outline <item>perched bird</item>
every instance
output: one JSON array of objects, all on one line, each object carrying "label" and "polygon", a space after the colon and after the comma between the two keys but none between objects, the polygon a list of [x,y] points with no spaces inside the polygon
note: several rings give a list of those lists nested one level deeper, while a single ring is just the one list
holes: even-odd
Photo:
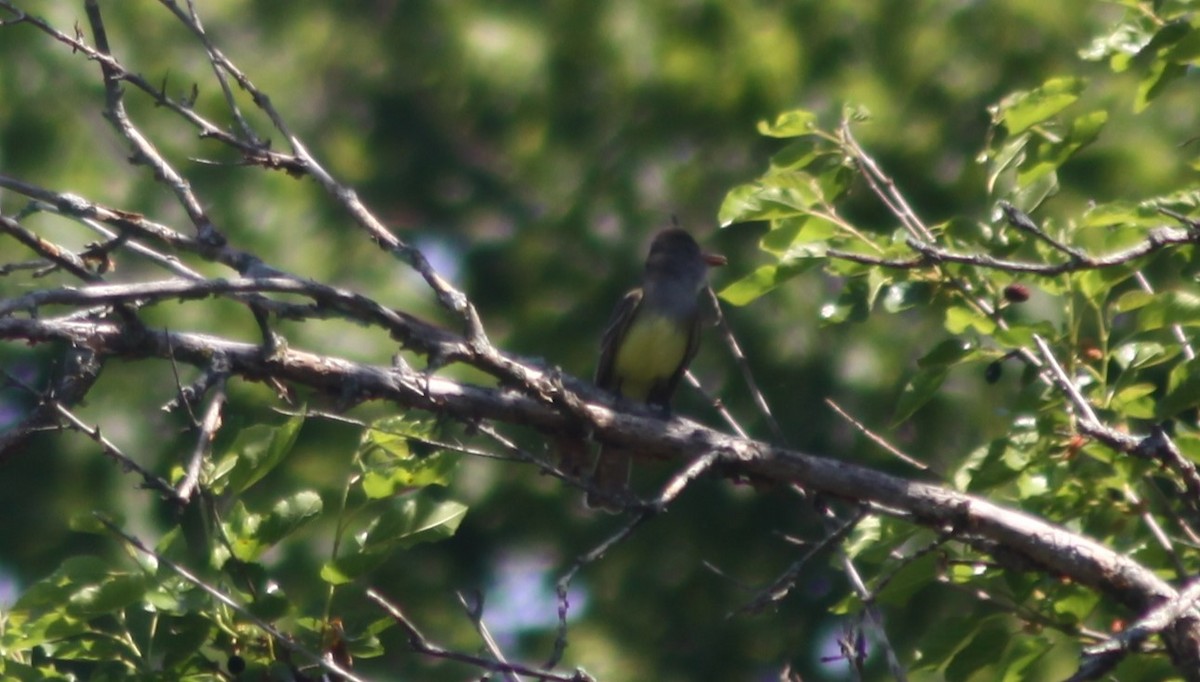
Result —
[{"label": "perched bird", "polygon": [[[671,398],[699,346],[701,311],[698,296],[705,286],[708,267],[726,264],[725,257],[703,252],[693,237],[683,229],[674,228],[661,231],[653,240],[645,266],[641,286],[630,291],[617,306],[603,335],[600,358],[595,377],[596,385],[629,400],[645,403],[668,413]],[[630,451],[611,445],[601,447],[593,476],[594,491],[586,497],[587,506],[616,511],[620,509],[620,498],[627,488],[632,457]]]}]

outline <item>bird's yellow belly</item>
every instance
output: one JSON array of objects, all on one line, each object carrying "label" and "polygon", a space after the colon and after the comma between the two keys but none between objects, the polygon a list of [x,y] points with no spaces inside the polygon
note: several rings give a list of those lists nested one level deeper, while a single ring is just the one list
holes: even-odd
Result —
[{"label": "bird's yellow belly", "polygon": [[628,398],[644,402],[654,386],[663,382],[673,375],[683,361],[687,348],[688,330],[676,320],[664,317],[643,314],[640,319],[631,324],[620,347],[615,362],[615,376],[620,383],[620,393]]}]

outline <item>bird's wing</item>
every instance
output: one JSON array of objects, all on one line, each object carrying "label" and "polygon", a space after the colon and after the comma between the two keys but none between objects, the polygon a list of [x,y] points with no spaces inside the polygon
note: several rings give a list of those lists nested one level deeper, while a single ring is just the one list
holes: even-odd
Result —
[{"label": "bird's wing", "polygon": [[600,388],[612,391],[617,389],[614,368],[619,347],[618,341],[624,336],[633,320],[643,296],[642,288],[636,288],[627,293],[614,310],[602,337],[600,357],[593,382]]},{"label": "bird's wing", "polygon": [[701,335],[701,315],[697,312],[692,318],[689,324],[687,344],[684,356],[679,366],[663,386],[657,390],[653,390],[646,402],[668,409],[672,397],[688,367],[698,351]]}]

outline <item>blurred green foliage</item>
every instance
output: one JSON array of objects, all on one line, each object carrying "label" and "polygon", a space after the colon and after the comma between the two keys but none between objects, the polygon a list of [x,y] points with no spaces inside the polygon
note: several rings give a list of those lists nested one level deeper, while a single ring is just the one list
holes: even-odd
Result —
[{"label": "blurred green foliage", "polygon": [[[1163,325],[1196,318],[1184,288],[1196,273],[1189,248],[1148,265],[1156,286],[1179,295],[1145,302],[1096,273],[1037,281],[1031,302],[1010,311],[1018,331],[1006,338],[920,278],[818,262],[837,232],[815,218],[802,224],[762,203],[755,187],[785,193],[790,210],[813,200],[811,185],[777,183],[806,158],[809,124],[833,130],[848,104],[865,114],[853,131],[924,220],[962,247],[1031,260],[1054,255],[1001,229],[994,201],[1006,197],[1085,249],[1114,250],[1138,237],[1147,215],[1137,202],[1175,193],[1171,206],[1189,211],[1197,101],[1191,90],[1194,33],[1186,3],[1155,3],[1164,23],[1113,2],[1014,0],[1006,3],[701,0],[616,0],[604,3],[374,0],[360,3],[198,2],[212,40],[265,91],[319,160],[471,295],[497,345],[588,376],[608,309],[635,281],[648,237],[674,215],[732,263],[718,278],[733,326],[790,445],[908,475],[913,473],[830,413],[827,397],[963,487],[1078,527],[1156,567],[1167,560],[1132,524],[1125,485],[1146,471],[1095,446],[1069,452],[1064,411],[1009,363],[994,383],[984,373],[1003,351],[1046,329],[1066,349],[1094,346],[1124,364],[1110,377],[1102,366],[1090,396],[1115,421],[1168,417],[1194,407],[1196,387]],[[359,656],[359,670],[393,679],[464,679],[470,672],[414,655],[357,589],[369,583],[395,599],[428,634],[445,645],[473,651],[479,642],[453,593],[477,588],[488,596],[484,614],[512,658],[544,660],[554,637],[553,580],[615,527],[581,509],[577,494],[526,466],[475,458],[396,469],[397,441],[352,426],[310,417],[289,449],[268,444],[286,426],[271,389],[233,381],[217,454],[259,443],[259,455],[230,462],[228,485],[246,489],[225,520],[246,551],[227,569],[264,614],[341,617]],[[566,661],[606,680],[776,679],[786,663],[808,679],[849,679],[835,643],[860,611],[837,564],[809,563],[793,593],[767,613],[727,618],[798,557],[789,537],[817,540],[823,528],[793,493],[704,480],[576,580]],[[188,609],[189,590],[147,585],[113,536],[66,522],[98,510],[151,543],[179,520],[80,436],[44,435],[0,472],[0,576],[20,591],[51,575],[32,599],[71,626],[150,598],[163,615],[158,634],[135,608],[126,626],[181,659],[197,651],[218,665],[234,652],[232,626],[205,649],[214,625]],[[389,305],[446,322],[419,278],[380,253],[312,182],[242,166],[228,150],[196,137],[176,117],[131,93],[131,116],[189,178],[217,225],[237,245],[286,270],[369,294]],[[908,565],[880,598],[888,634],[919,680],[1048,679],[1070,674],[1078,643],[1052,629],[1028,625],[968,591],[982,585],[1024,609],[1051,594],[1053,618],[1102,630],[1125,613],[1048,577],[937,567],[932,560]],[[175,199],[128,155],[104,119],[98,67],[25,25],[0,28],[0,169],[8,175],[188,228]],[[194,444],[183,417],[157,411],[176,391],[168,365],[111,363],[82,412],[143,465],[163,473],[183,465]],[[231,124],[202,48],[159,5],[102,2],[116,56],[175,96],[198,86],[197,110]],[[888,253],[900,252],[895,220],[830,149],[811,175],[842,217]],[[386,365],[395,343],[378,333],[333,321],[278,326],[292,346]],[[230,302],[208,301],[151,310],[147,323],[255,340],[254,319]],[[754,435],[769,435],[714,337],[693,369]],[[855,560],[884,573],[891,549],[932,539],[908,525],[885,519],[860,528]],[[348,523],[348,510],[390,499],[381,491],[440,483],[388,510],[387,539]],[[57,350],[1,346],[0,363],[38,387],[52,374]],[[28,222],[48,238],[77,249],[96,237],[49,215]],[[79,2],[29,6],[66,33],[86,24]],[[0,404],[9,423],[30,406],[27,393],[5,387]],[[1143,661],[1122,669],[1121,680],[1162,680],[1165,668]],[[77,654],[83,661],[130,655],[127,642],[101,638],[107,648]],[[678,412],[719,424],[701,396],[680,398]],[[132,260],[112,276],[120,281],[163,275]],[[668,471],[642,466],[635,487],[648,491]],[[431,517],[436,540],[414,545],[407,534]],[[443,440],[470,436],[454,424],[421,426]],[[241,92],[241,107],[260,132],[271,127]],[[1015,278],[990,274],[978,284],[997,294]],[[392,415],[385,404],[355,409],[362,420]],[[159,548],[183,556],[187,538],[164,537]],[[871,642],[870,679],[885,674],[881,654]],[[539,436],[511,429],[522,446],[543,451]],[[0,286],[6,298],[31,285],[8,277]],[[0,193],[6,216],[24,205],[16,194]],[[342,541],[361,550],[359,562],[341,559]],[[91,589],[116,564],[120,578]],[[1059,138],[1031,129],[1052,120]],[[321,627],[300,619],[314,642]],[[232,273],[193,262],[214,277]],[[287,600],[268,600],[268,582]]]}]

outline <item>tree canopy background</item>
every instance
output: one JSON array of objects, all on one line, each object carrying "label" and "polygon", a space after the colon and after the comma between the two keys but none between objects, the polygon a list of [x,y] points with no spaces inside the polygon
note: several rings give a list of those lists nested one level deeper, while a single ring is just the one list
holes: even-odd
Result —
[{"label": "tree canopy background", "polygon": [[[449,3],[378,1],[358,3],[205,2],[197,8],[209,36],[266,94],[317,159],[471,298],[496,346],[588,377],[610,307],[637,279],[649,236],[675,218],[732,263],[713,277],[717,291],[774,261],[766,221],[743,221],[717,229],[727,192],[760,176],[785,143],[760,133],[759,124],[794,108],[816,112],[818,125],[833,130],[847,106],[860,113],[853,133],[927,223],[1000,224],[989,166],[1003,132],[989,108],[1058,77],[1089,79],[1075,106],[1108,113],[1102,134],[1056,169],[1054,194],[1025,208],[1064,224],[1094,203],[1135,202],[1195,188],[1190,149],[1198,108],[1185,69],[1112,60],[1136,3],[1015,0],[1007,3],[668,1]],[[762,614],[735,613],[804,552],[791,539],[814,541],[826,532],[811,505],[789,489],[734,484],[714,478],[697,481],[663,514],[585,568],[573,584],[568,663],[604,679],[775,679],[789,665],[806,679],[850,679],[836,644],[859,610],[837,561],[810,561],[792,593]],[[812,267],[745,305],[724,310],[790,446],[908,476],[915,473],[830,410],[826,398],[939,472],[955,472],[981,447],[1013,433],[1013,417],[1031,390],[1013,365],[993,384],[984,371],[1000,354],[979,355],[948,370],[909,415],[897,407],[925,355],[956,334],[942,315],[917,305],[893,315],[868,315],[849,278]],[[478,646],[454,591],[485,593],[484,617],[513,658],[545,658],[557,631],[553,581],[580,555],[614,532],[616,521],[582,510],[577,491],[527,465],[465,456],[444,494],[470,508],[452,537],[395,552],[365,580],[395,598],[424,630],[460,649]],[[380,251],[311,180],[247,167],[145,97],[128,97],[130,116],[189,178],[215,223],[232,242],[282,270],[371,295],[388,306],[453,325],[417,275]],[[129,150],[101,115],[105,95],[96,65],[26,25],[0,27],[0,169],[5,175],[182,226],[188,217],[151,173],[128,164]],[[895,651],[939,664],[911,679],[993,679],[1006,669],[1036,680],[1070,675],[1079,657],[1078,641],[1028,614],[1028,602],[1049,591],[1062,622],[1103,632],[1121,612],[1081,590],[1065,597],[1048,577],[1011,580],[1011,603],[938,584],[933,564],[908,579],[902,571],[880,604]],[[102,509],[134,534],[153,539],[174,523],[173,513],[77,434],[36,436],[0,473],[0,572],[8,602],[74,555],[124,556],[112,535],[81,532],[66,521]],[[166,474],[195,447],[184,418],[158,410],[178,392],[165,363],[112,363],[78,413],[148,468]],[[115,54],[123,64],[205,113],[224,110],[204,49],[160,3],[101,3]],[[247,508],[264,512],[286,491],[311,488],[330,507],[342,490],[362,429],[309,417],[286,461],[241,499]],[[319,613],[327,595],[318,578],[336,521],[326,513],[262,559],[297,615]],[[386,366],[397,344],[378,332],[332,319],[276,325],[289,346]],[[164,305],[144,313],[146,324],[258,342],[258,328],[249,312],[219,297],[200,305]],[[693,371],[755,438],[773,438],[721,341],[711,332]],[[233,381],[214,453],[231,449],[241,428],[284,422],[269,386]],[[388,656],[360,661],[360,671],[406,679],[463,679],[464,668],[402,653],[404,636],[394,627],[380,634]],[[895,231],[896,219],[856,177],[838,200],[840,215],[873,237]],[[54,372],[62,349],[5,344],[0,363],[25,383],[42,386]],[[1121,518],[1077,520],[1078,496],[1034,505],[1049,518],[1108,540],[1121,534]],[[1035,287],[1026,318],[1068,324],[1072,292]],[[356,635],[381,617],[343,590],[329,609]],[[52,215],[31,216],[38,233],[81,249],[94,238]],[[25,7],[38,13],[65,34],[85,24],[81,2]],[[1,426],[17,424],[33,406],[33,396],[12,384],[0,394]],[[1189,251],[1152,267],[1169,289],[1190,282]],[[675,411],[720,427],[709,399],[685,389]],[[1104,325],[1093,320],[1063,334],[1080,347],[1103,345]],[[1162,662],[1123,667],[1121,680],[1161,679],[1169,668]],[[642,465],[634,487],[645,491],[667,478],[668,468]],[[507,430],[524,448],[544,453],[546,437],[530,430]],[[1190,22],[1174,3],[1154,3],[1144,14]],[[394,414],[387,404],[366,404],[351,413],[363,421]],[[4,297],[17,297],[32,285],[11,275],[0,281]],[[156,269],[133,260],[113,275],[123,282]],[[269,132],[269,120],[238,94],[252,125]],[[883,655],[872,641],[867,676],[885,674]],[[445,439],[471,436],[460,424],[429,425]],[[1135,505],[1122,496],[1109,511],[1135,523]],[[889,543],[877,542],[863,560],[886,566]],[[26,200],[5,191],[0,210],[12,216]],[[488,383],[479,372],[452,365],[446,375]],[[861,544],[893,532],[887,526],[855,536]],[[199,263],[207,276],[231,276],[215,263]],[[1089,474],[1063,456],[1068,478]],[[5,240],[4,262],[16,261],[16,242]],[[335,410],[337,402],[317,397],[308,407]],[[1055,448],[1067,453],[1071,434],[1063,429]],[[1165,391],[1166,370],[1145,380]]]}]

